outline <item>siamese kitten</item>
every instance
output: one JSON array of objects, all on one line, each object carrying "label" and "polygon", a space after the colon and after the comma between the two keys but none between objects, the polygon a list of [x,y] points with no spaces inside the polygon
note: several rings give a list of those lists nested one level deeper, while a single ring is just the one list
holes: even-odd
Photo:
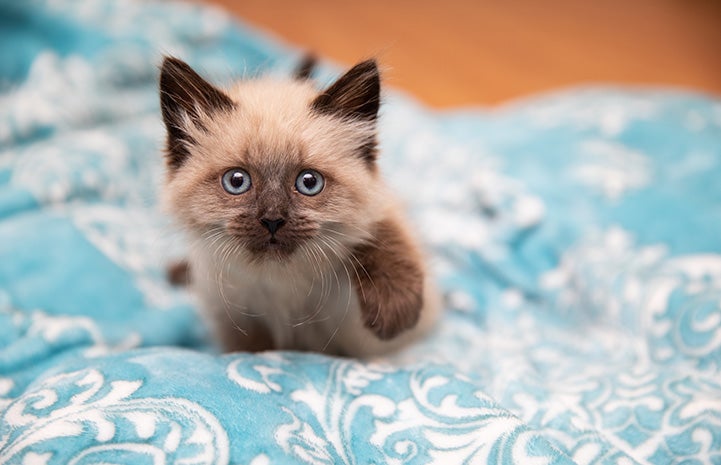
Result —
[{"label": "siamese kitten", "polygon": [[427,273],[421,251],[377,168],[376,128],[380,101],[380,75],[374,60],[360,62],[321,93],[307,80],[312,63],[306,60],[295,79],[277,80],[266,78],[239,82],[224,91],[205,81],[183,61],[168,56],[161,65],[160,101],[167,132],[167,176],[163,191],[165,205],[190,236],[189,268],[190,283],[224,350],[308,350],[356,357],[373,356],[400,347],[428,330],[438,313],[439,301]]}]

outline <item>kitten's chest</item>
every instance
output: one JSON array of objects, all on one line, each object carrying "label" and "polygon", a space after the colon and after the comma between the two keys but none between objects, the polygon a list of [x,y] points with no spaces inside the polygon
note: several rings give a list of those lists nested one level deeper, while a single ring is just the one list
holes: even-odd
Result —
[{"label": "kitten's chest", "polygon": [[358,302],[351,283],[353,270],[341,263],[329,264],[323,267],[313,263],[296,263],[275,267],[271,266],[260,269],[242,262],[227,262],[222,265],[213,261],[206,261],[204,266],[213,271],[198,278],[203,288],[205,306],[218,309],[238,323],[244,320],[261,323],[270,331],[278,348],[304,348],[308,350],[321,350],[329,334],[333,333],[343,322],[352,320],[357,312]]},{"label": "kitten's chest", "polygon": [[272,334],[276,347],[283,349],[298,348],[317,351],[322,350],[330,343],[335,331],[346,320],[351,321],[357,312],[357,301],[348,275],[342,269],[326,268],[320,272],[316,269],[301,271],[297,270],[258,275],[239,270],[235,283],[242,283],[233,297],[253,314],[262,319],[264,324]]},{"label": "kitten's chest", "polygon": [[234,268],[222,282],[225,294],[231,296],[229,303],[231,308],[241,306],[244,311],[255,316],[261,316],[276,320],[285,320],[290,322],[303,316],[305,308],[312,304],[316,287],[323,287],[320,283],[322,279],[313,273],[292,273],[287,270],[264,271],[260,273],[241,265]]}]

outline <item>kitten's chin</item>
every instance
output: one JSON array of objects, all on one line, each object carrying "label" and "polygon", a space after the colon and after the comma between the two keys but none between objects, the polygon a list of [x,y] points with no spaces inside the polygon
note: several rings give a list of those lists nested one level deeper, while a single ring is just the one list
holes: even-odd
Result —
[{"label": "kitten's chin", "polygon": [[247,250],[248,250],[253,258],[258,261],[284,261],[289,259],[295,253],[298,248],[297,244],[275,239],[269,239],[264,241],[253,242],[246,245]]}]

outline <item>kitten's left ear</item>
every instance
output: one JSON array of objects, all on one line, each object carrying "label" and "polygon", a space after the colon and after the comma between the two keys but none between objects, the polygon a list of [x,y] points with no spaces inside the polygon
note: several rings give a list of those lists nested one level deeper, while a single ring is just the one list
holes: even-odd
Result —
[{"label": "kitten's left ear", "polygon": [[357,64],[316,98],[311,105],[312,109],[320,113],[335,115],[345,118],[373,121],[377,119],[380,103],[380,78],[376,61],[371,59]]},{"label": "kitten's left ear", "polygon": [[313,54],[308,53],[303,56],[302,60],[295,70],[294,74],[294,78],[298,80],[309,80],[313,71],[316,66],[317,59]]},{"label": "kitten's left ear", "polygon": [[179,168],[190,155],[186,145],[193,142],[192,138],[187,134],[187,123],[190,122],[197,127],[203,128],[202,120],[203,116],[208,116],[219,110],[231,110],[234,106],[233,101],[225,94],[206,81],[199,75],[184,61],[171,57],[165,57],[161,67],[160,80],[160,98],[162,114],[167,130],[167,151],[169,167]]}]

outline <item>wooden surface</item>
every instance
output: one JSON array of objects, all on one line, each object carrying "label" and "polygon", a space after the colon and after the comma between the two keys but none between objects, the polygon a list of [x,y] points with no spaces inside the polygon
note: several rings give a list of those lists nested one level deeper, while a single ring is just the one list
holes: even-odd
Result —
[{"label": "wooden surface", "polygon": [[362,2],[346,0],[207,0],[222,6],[250,23],[272,32],[284,40],[347,65],[370,56],[377,56],[385,69],[385,79],[388,84],[405,89],[430,104],[439,107],[475,104],[492,104],[531,93],[573,84],[604,83],[662,84],[686,87],[721,95],[721,0],[564,0],[410,1],[366,0]]}]

